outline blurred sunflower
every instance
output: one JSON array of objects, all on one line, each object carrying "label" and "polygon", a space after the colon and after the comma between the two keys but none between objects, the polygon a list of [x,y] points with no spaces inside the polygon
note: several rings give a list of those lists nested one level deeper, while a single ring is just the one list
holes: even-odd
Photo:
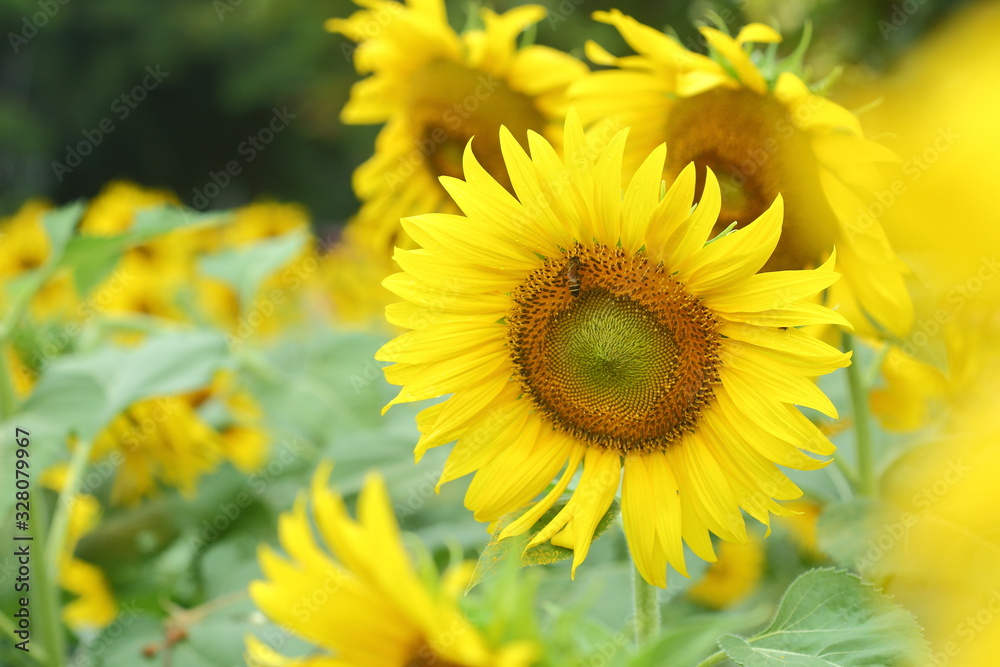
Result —
[{"label": "blurred sunflower", "polygon": [[[13,215],[0,221],[0,281],[6,282],[23,276],[41,268],[47,261],[51,252],[51,245],[43,221],[44,216],[51,208],[49,204],[39,200],[29,200]],[[48,319],[67,314],[77,303],[78,298],[69,272],[64,269],[48,280],[33,297],[30,307],[32,314],[40,318]],[[0,311],[6,307],[6,302]]]},{"label": "blurred sunflower", "polygon": [[734,605],[743,600],[756,590],[762,576],[765,562],[761,539],[755,538],[744,544],[737,544],[726,542],[719,543],[718,560],[710,566],[701,579],[689,588],[687,592],[688,597],[705,606],[715,609],[723,609]]},{"label": "blurred sunflower", "polygon": [[[921,314],[911,342],[920,347],[920,336],[934,336],[938,329],[977,300],[996,313],[1000,308],[1000,265],[995,254],[1000,245],[1000,227],[992,213],[994,188],[1000,174],[996,157],[1000,148],[1000,127],[993,112],[1000,106],[1000,89],[994,76],[1000,67],[1000,45],[992,38],[1000,28],[1000,4],[992,2],[969,2],[900,60],[893,72],[870,82],[856,94],[862,100],[878,95],[883,102],[863,117],[867,131],[885,136],[885,142],[904,158],[882,198],[884,206],[874,206],[894,246],[912,267],[927,296],[935,300]],[[967,63],[961,68],[948,67],[955,62]]]},{"label": "blurred sunflower", "polygon": [[356,84],[340,116],[346,124],[386,124],[377,137],[374,156],[356,170],[352,183],[364,206],[346,232],[347,238],[382,255],[394,246],[413,247],[397,224],[401,217],[431,211],[456,212],[437,179],[440,175],[461,176],[463,149],[474,135],[474,153],[491,175],[509,190],[510,182],[496,138],[502,121],[524,146],[526,130],[535,130],[556,141],[567,109],[564,94],[568,85],[585,74],[587,67],[575,58],[551,48],[535,45],[517,48],[516,38],[524,29],[543,19],[547,11],[539,5],[523,5],[500,15],[488,9],[479,10],[484,27],[458,35],[449,25],[443,0],[411,0],[405,4],[384,0],[358,2],[366,8],[345,19],[329,19],[325,26],[328,31],[340,33],[359,44],[353,54],[357,72],[372,75]]},{"label": "blurred sunflower", "polygon": [[530,158],[505,128],[500,141],[516,199],[466,150],[465,180],[441,179],[466,215],[430,214],[403,221],[407,230],[423,247],[394,255],[404,272],[387,278],[385,285],[406,300],[387,309],[389,321],[412,330],[382,347],[376,358],[397,363],[385,369],[387,380],[404,387],[389,405],[453,394],[419,414],[418,458],[429,448],[458,440],[440,479],[442,483],[478,470],[465,499],[478,520],[492,521],[534,499],[563,470],[557,484],[541,501],[503,531],[501,538],[523,533],[560,498],[582,462],[584,471],[569,502],[531,542],[549,541],[575,550],[573,572],[586,556],[595,527],[616,494],[624,465],[622,508],[626,533],[636,566],[648,582],[665,587],[667,561],[684,573],[683,538],[702,559],[716,559],[708,531],[739,544],[748,539],[740,508],[766,524],[770,513],[784,512],[773,499],[795,499],[802,493],[773,464],[808,470],[826,465],[799,450],[828,456],[835,448],[794,405],[804,405],[835,417],[834,404],[808,379],[847,365],[850,357],[794,328],[813,323],[847,323],[842,317],[810,300],[836,280],[832,258],[817,270],[758,273],[779,241],[782,212],[781,197],[753,223],[708,242],[720,211],[720,190],[714,174],[708,169],[702,199],[692,213],[696,167],[684,168],[664,197],[661,188],[665,146],[657,147],[632,176],[624,193],[620,187],[627,131],[619,132],[594,161],[588,154],[580,120],[571,112],[566,124],[564,161],[538,134],[529,133]]},{"label": "blurred sunflower", "polygon": [[[92,563],[73,557],[79,540],[99,524],[101,516],[101,508],[97,499],[88,494],[78,494],[72,498],[66,536],[59,562],[59,582],[61,587],[77,597],[63,606],[62,617],[66,624],[75,631],[96,631],[109,625],[118,613],[118,605],[104,572]],[[43,486],[58,492],[64,487],[68,466],[60,465],[48,469],[39,477]]]},{"label": "blurred sunflower", "polygon": [[80,223],[80,233],[89,235],[102,236],[119,234],[131,228],[137,211],[169,203],[178,204],[176,196],[167,191],[145,188],[125,181],[112,181],[105,186],[97,197],[91,201]]},{"label": "blurred sunflower", "polygon": [[260,422],[262,416],[260,408],[253,397],[239,386],[234,375],[229,371],[217,373],[211,384],[200,390],[181,395],[158,397],[136,402],[119,415],[96,437],[91,457],[94,461],[107,459],[118,467],[111,489],[111,501],[115,504],[134,505],[142,499],[156,494],[161,486],[174,487],[187,497],[194,494],[198,480],[227,460],[242,472],[251,473],[265,462],[271,440]]},{"label": "blurred sunflower", "polygon": [[457,600],[468,582],[467,568],[453,569],[433,591],[418,577],[403,546],[384,481],[379,476],[369,476],[358,500],[358,521],[351,520],[342,498],[327,487],[332,466],[323,463],[316,472],[309,495],[313,511],[308,512],[306,494],[300,495],[293,510],[279,517],[279,539],[289,558],[282,558],[267,546],[261,548],[259,556],[265,580],[251,583],[250,595],[267,617],[319,647],[323,654],[299,659],[282,657],[253,636],[247,639],[247,663],[258,667],[297,666],[413,667],[437,665],[452,667],[514,667],[533,663],[536,648],[528,642],[515,642],[493,649],[459,610]]},{"label": "blurred sunflower", "polygon": [[96,460],[107,458],[118,465],[111,491],[111,501],[115,504],[132,505],[158,492],[160,484],[177,488],[188,496],[193,495],[198,478],[216,468],[222,459],[223,449],[219,434],[201,419],[191,401],[178,395],[145,400],[131,406],[113,420],[95,439],[92,458]]},{"label": "blurred sunflower", "polygon": [[846,277],[831,292],[829,303],[839,304],[857,327],[866,324],[863,313],[897,336],[906,333],[912,324],[913,310],[904,281],[907,266],[896,256],[877,219],[868,214],[868,206],[882,182],[878,164],[899,161],[888,149],[864,138],[857,118],[848,110],[813,93],[796,73],[801,53],[778,63],[773,48],[763,55],[749,51],[749,43],[780,43],[781,35],[758,22],[744,27],[735,38],[707,26],[699,29],[709,46],[710,57],[691,52],[672,38],[615,10],[593,14],[596,20],[613,25],[638,55],[618,59],[593,42],[586,43],[587,56],[595,63],[618,68],[594,72],[571,88],[570,97],[586,123],[615,122],[631,126],[633,142],[625,154],[625,164],[632,170],[661,142],[670,148],[663,174],[670,183],[690,161],[697,165],[699,197],[707,168],[718,174],[723,193],[716,232],[736,221],[739,228],[761,215],[780,192],[785,202],[785,222],[778,246],[766,264],[766,270],[802,269],[820,265],[837,246],[837,269]]}]

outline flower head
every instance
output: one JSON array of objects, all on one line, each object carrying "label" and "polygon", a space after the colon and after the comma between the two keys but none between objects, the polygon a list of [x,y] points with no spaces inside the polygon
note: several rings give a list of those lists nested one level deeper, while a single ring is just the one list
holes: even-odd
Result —
[{"label": "flower head", "polygon": [[846,279],[835,287],[830,302],[844,302],[845,310],[862,316],[851,318],[855,325],[868,322],[862,312],[892,333],[903,335],[912,324],[913,310],[903,278],[908,269],[895,254],[870,206],[882,184],[878,164],[899,161],[888,149],[864,138],[857,118],[850,111],[814,93],[786,62],[747,51],[751,43],[778,43],[782,36],[764,24],[747,24],[734,39],[715,28],[700,28],[712,57],[691,52],[670,37],[617,11],[595,13],[596,20],[613,25],[638,55],[618,58],[591,42],[587,44],[587,55],[596,63],[614,67],[593,73],[572,87],[570,95],[587,124],[614,119],[632,127],[632,143],[625,153],[625,164],[633,170],[657,144],[666,143],[669,150],[663,173],[669,183],[692,161],[697,165],[698,197],[708,168],[716,174],[723,189],[717,231],[736,221],[740,227],[761,216],[780,192],[785,202],[785,219],[780,242],[764,267],[769,270],[812,268],[824,262],[836,245],[838,266]]},{"label": "flower head", "polygon": [[488,9],[481,9],[482,28],[458,34],[449,26],[443,0],[398,2],[379,0],[358,3],[366,8],[345,19],[330,19],[325,27],[358,43],[353,55],[358,72],[372,74],[355,85],[342,113],[342,121],[353,124],[387,123],[376,139],[375,155],[355,172],[353,185],[364,206],[346,236],[380,253],[387,253],[394,245],[412,247],[398,226],[399,217],[431,211],[455,212],[437,177],[462,175],[462,152],[474,135],[473,150],[494,178],[509,187],[510,181],[500,155],[497,134],[502,121],[524,145],[527,130],[558,136],[566,109],[565,89],[587,71],[582,62],[551,48],[535,45],[517,48],[516,39],[520,32],[544,18],[546,9],[537,5],[522,5],[500,15]]},{"label": "flower head", "polygon": [[476,471],[465,500],[479,520],[492,521],[536,499],[556,477],[556,486],[500,535],[506,537],[527,531],[562,495],[582,463],[583,474],[566,507],[532,539],[574,548],[574,571],[587,554],[594,528],[615,496],[622,477],[622,509],[627,538],[638,568],[649,582],[665,586],[667,561],[684,572],[682,539],[702,558],[715,560],[709,530],[733,543],[747,540],[741,508],[764,523],[782,508],[773,500],[795,498],[801,493],[774,464],[809,470],[825,464],[799,450],[828,455],[834,448],[794,405],[808,406],[834,417],[836,409],[809,378],[848,364],[848,356],[795,328],[814,323],[847,323],[812,299],[836,280],[832,258],[817,269],[759,273],[779,241],[782,212],[780,196],[756,221],[717,239],[710,236],[721,207],[719,185],[708,169],[703,196],[692,212],[696,176],[694,165],[683,169],[663,197],[660,188],[666,147],[658,146],[620,188],[627,131],[619,132],[598,155],[589,151],[580,122],[571,112],[565,128],[565,159],[540,136],[529,132],[530,158],[508,131],[502,129],[500,143],[515,195],[509,192],[467,150],[464,163],[466,181],[443,177],[442,182],[466,215],[428,214],[403,222],[421,249],[397,251],[395,258],[404,271],[387,279],[384,285],[407,301],[389,306],[387,316],[394,323],[412,330],[384,346],[376,358],[397,363],[385,369],[388,381],[404,386],[391,404],[452,395],[420,413],[417,452],[458,440],[440,479],[445,482]]},{"label": "flower head", "polygon": [[379,476],[369,476],[358,500],[358,521],[351,520],[342,498],[327,487],[331,466],[324,464],[318,469],[308,495],[300,496],[292,510],[279,518],[279,538],[288,558],[281,557],[267,546],[260,548],[260,560],[265,579],[251,584],[250,593],[256,604],[269,617],[326,652],[318,656],[299,660],[282,657],[254,638],[248,638],[248,664],[265,666],[306,665],[313,667],[335,667],[348,664],[360,667],[404,667],[420,665],[450,667],[516,667],[530,664],[535,653],[532,644],[515,643],[493,650],[460,611],[456,600],[465,585],[460,576],[443,581],[435,593],[418,577],[403,546],[384,481]]}]

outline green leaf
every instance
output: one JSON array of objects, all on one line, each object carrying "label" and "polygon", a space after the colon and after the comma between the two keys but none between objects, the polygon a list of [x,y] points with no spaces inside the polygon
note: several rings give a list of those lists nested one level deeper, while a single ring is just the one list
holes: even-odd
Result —
[{"label": "green leaf", "polygon": [[[31,432],[31,460],[33,469],[43,469],[68,455],[67,437],[74,433],[84,438],[92,438],[116,415],[133,403],[149,397],[175,395],[209,385],[213,375],[228,359],[228,350],[222,334],[214,332],[193,332],[154,337],[135,347],[106,346],[88,353],[55,358],[48,366],[32,394],[12,417],[0,427],[3,433],[13,433],[16,426]],[[8,438],[0,440],[5,468],[13,460],[13,451]],[[0,513],[8,509],[13,495],[0,496]]]},{"label": "green leaf", "polygon": [[[467,592],[489,577],[498,573],[500,565],[516,550],[520,553],[520,563],[524,567],[554,563],[571,558],[574,550],[553,545],[548,541],[527,549],[525,548],[532,538],[560,512],[569,501],[569,495],[557,501],[525,534],[500,540],[499,536],[505,528],[521,516],[533,506],[529,505],[504,516],[498,522],[491,539],[481,554],[468,587]],[[610,526],[620,513],[620,503],[615,499],[608,510],[600,520],[594,532],[593,540],[598,539]]]},{"label": "green leaf", "polygon": [[672,619],[665,623],[659,636],[655,641],[640,648],[639,653],[628,663],[630,667],[688,667],[698,663],[699,659],[715,650],[716,640],[721,633],[750,630],[766,620],[766,611],[761,608],[741,612],[725,612],[687,616],[681,619]]},{"label": "green leaf", "polygon": [[304,232],[293,232],[278,237],[240,247],[226,249],[202,258],[199,263],[200,270],[205,274],[226,282],[236,290],[242,307],[246,308],[256,296],[262,282],[270,275],[289,262],[301,251],[310,236]]},{"label": "green leaf", "polygon": [[744,667],[868,667],[880,665],[898,667],[922,667],[930,662],[927,647],[920,628],[911,613],[898,606],[873,587],[864,583],[856,576],[841,570],[819,569],[802,574],[789,587],[770,626],[754,637],[747,639],[734,635],[726,635],[719,639],[719,645],[731,660]]},{"label": "green leaf", "polygon": [[139,211],[131,228],[120,234],[105,236],[76,236],[68,242],[61,264],[71,269],[77,289],[83,296],[90,293],[112,270],[125,250],[175,230],[190,226],[219,224],[225,220],[225,216],[198,213],[171,205],[164,205]]}]

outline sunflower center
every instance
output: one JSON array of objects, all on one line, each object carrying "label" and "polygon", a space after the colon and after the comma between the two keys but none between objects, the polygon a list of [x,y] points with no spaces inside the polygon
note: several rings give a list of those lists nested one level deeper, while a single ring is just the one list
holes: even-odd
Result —
[{"label": "sunflower center", "polygon": [[832,211],[822,204],[826,199],[819,181],[819,165],[805,133],[797,128],[785,107],[771,95],[761,96],[749,90],[716,89],[691,97],[678,100],[670,116],[667,127],[667,145],[671,147],[665,172],[669,178],[675,177],[691,161],[698,167],[696,192],[700,198],[708,167],[718,176],[722,198],[722,205],[715,233],[720,232],[735,220],[740,228],[753,221],[768,208],[780,191],[785,203],[784,225],[778,245],[763,271],[798,269],[816,265],[832,248],[836,226]]},{"label": "sunflower center", "polygon": [[403,667],[463,667],[459,664],[445,659],[435,652],[431,646],[425,642],[421,642],[415,648]]},{"label": "sunflower center", "polygon": [[413,82],[414,98],[412,102],[414,121],[419,130],[416,146],[427,158],[428,167],[438,176],[462,177],[462,155],[469,140],[474,138],[473,151],[482,166],[500,183],[510,191],[511,186],[500,148],[499,131],[502,122],[526,149],[528,129],[542,132],[546,122],[530,98],[513,90],[503,81],[486,72],[448,61],[439,61],[421,70]]},{"label": "sunflower center", "polygon": [[601,245],[588,248],[578,245],[562,256],[550,259],[528,276],[512,295],[515,305],[508,318],[509,342],[517,375],[528,398],[555,426],[586,442],[625,453],[638,450],[661,450],[695,427],[702,407],[712,396],[712,386],[718,382],[719,340],[714,315],[662,268],[644,257]]}]

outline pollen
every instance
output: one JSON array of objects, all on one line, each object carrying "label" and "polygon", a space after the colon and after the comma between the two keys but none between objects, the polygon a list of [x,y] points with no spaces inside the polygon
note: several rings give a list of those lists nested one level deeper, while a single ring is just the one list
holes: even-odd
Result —
[{"label": "pollen", "polygon": [[826,201],[819,179],[819,166],[805,134],[795,128],[794,119],[777,100],[746,90],[715,89],[677,102],[667,123],[666,144],[671,147],[665,174],[672,179],[691,161],[698,167],[696,193],[702,193],[707,167],[718,176],[722,197],[722,205],[713,236],[735,221],[742,227],[759,217],[781,192],[785,201],[785,220],[778,246],[765,267],[765,271],[797,269],[816,265],[833,244],[836,225],[832,210],[816,203]]},{"label": "pollen", "polygon": [[[719,382],[719,337],[716,317],[660,264],[650,262],[645,256],[598,244],[590,249],[578,244],[563,255],[551,258],[530,274],[511,296],[515,304],[509,315],[508,344],[524,393],[555,427],[593,445],[626,452],[662,450],[696,427],[702,409],[713,396],[713,386]],[[576,277],[570,282],[571,266]],[[579,283],[576,296],[571,288]]]}]

